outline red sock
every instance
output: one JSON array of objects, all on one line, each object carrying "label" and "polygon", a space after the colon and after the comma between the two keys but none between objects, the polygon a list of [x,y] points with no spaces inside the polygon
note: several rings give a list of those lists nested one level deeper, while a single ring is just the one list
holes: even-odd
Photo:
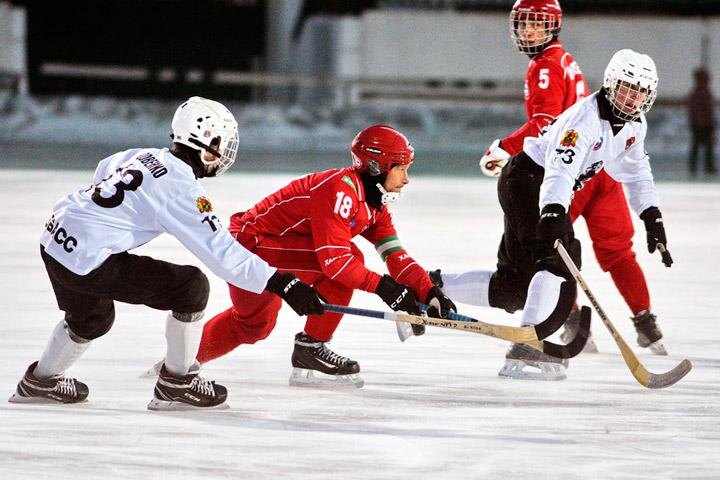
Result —
[{"label": "red sock", "polygon": [[623,261],[615,263],[609,271],[616,286],[625,300],[634,315],[651,307],[647,284],[642,270],[634,257],[630,257]]},{"label": "red sock", "polygon": [[235,323],[232,316],[232,307],[218,314],[208,321],[204,327],[197,358],[198,362],[202,364],[227,354],[241,344],[241,341],[235,333],[234,325]]}]

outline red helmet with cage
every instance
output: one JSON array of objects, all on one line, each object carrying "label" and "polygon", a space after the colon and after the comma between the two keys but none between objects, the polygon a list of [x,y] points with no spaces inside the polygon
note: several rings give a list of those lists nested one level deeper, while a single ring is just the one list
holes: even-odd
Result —
[{"label": "red helmet with cage", "polygon": [[534,55],[542,51],[546,46],[560,32],[562,17],[562,10],[558,0],[516,0],[510,14],[510,29],[511,35],[519,50],[529,55]]},{"label": "red helmet with cage", "polygon": [[352,143],[351,150],[353,168],[361,172],[367,172],[373,176],[384,174],[397,165],[408,165],[412,163],[414,158],[414,149],[404,135],[388,125],[373,125],[358,133]]}]

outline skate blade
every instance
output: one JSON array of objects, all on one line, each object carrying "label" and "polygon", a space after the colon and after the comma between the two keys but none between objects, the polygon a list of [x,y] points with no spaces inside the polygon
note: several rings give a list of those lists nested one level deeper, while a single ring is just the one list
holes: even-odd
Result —
[{"label": "skate blade", "polygon": [[346,375],[327,375],[317,371],[298,368],[294,368],[289,379],[289,385],[298,387],[313,388],[347,389],[358,388],[364,387],[364,381],[358,373]]},{"label": "skate blade", "polygon": [[139,378],[156,378],[159,376],[161,368],[162,368],[163,362],[161,361],[149,369],[139,376]]},{"label": "skate blade", "polygon": [[546,381],[557,381],[566,379],[566,368],[560,364],[544,362],[538,362],[531,365],[521,360],[506,359],[505,364],[497,375],[504,378]]},{"label": "skate blade", "polygon": [[28,397],[21,395],[20,396],[17,392],[7,399],[9,403],[30,404],[58,405],[72,405],[84,403],[87,403],[87,398],[83,400],[76,402],[63,402],[49,398],[45,397]]},{"label": "skate blade", "polygon": [[663,356],[667,356],[669,354],[668,353],[663,344],[661,340],[659,340],[647,346],[648,349],[654,354]]},{"label": "skate blade", "polygon": [[597,346],[591,336],[587,340],[585,345],[582,351],[582,353],[599,353]]},{"label": "skate blade", "polygon": [[153,411],[194,411],[225,410],[231,408],[226,402],[212,407],[197,407],[183,402],[175,401],[167,401],[154,398],[147,404],[147,409]]},{"label": "skate blade", "polygon": [[[155,364],[149,369],[145,372],[138,377],[140,378],[151,378],[156,379],[160,374],[165,359],[163,358]],[[202,367],[199,362],[195,361],[190,368],[188,373],[199,373]]]}]

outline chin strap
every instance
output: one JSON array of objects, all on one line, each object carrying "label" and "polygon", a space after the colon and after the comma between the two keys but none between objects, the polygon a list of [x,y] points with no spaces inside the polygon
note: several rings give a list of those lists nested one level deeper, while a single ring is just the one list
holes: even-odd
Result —
[{"label": "chin strap", "polygon": [[387,192],[384,188],[380,183],[376,183],[377,187],[381,193],[381,204],[386,205],[391,204],[398,200],[401,196],[401,192]]}]

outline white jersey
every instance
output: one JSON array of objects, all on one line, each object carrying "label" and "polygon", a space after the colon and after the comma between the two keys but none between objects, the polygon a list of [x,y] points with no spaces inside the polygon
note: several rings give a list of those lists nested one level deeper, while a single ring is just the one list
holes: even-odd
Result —
[{"label": "white jersey", "polygon": [[276,270],[236,241],[213,213],[211,202],[195,177],[191,167],[171,154],[168,149],[133,149],[114,154],[99,163],[91,187],[70,194],[56,203],[51,217],[46,224],[40,240],[47,253],[69,270],[79,275],[85,275],[97,268],[112,254],[121,253],[144,244],[163,233],[167,233],[175,237],[219,277],[240,288],[257,293],[263,291],[268,280]]},{"label": "white jersey", "polygon": [[644,147],[647,126],[644,114],[635,122],[627,122],[615,136],[610,122],[601,118],[597,99],[598,91],[567,109],[538,137],[526,137],[523,150],[539,165],[545,169],[544,178],[540,191],[539,208],[555,203],[564,206],[567,212],[574,191],[579,189],[604,167],[610,177],[625,185],[630,205],[638,215],[651,206],[659,207],[659,199],[654,184],[648,157]]}]

